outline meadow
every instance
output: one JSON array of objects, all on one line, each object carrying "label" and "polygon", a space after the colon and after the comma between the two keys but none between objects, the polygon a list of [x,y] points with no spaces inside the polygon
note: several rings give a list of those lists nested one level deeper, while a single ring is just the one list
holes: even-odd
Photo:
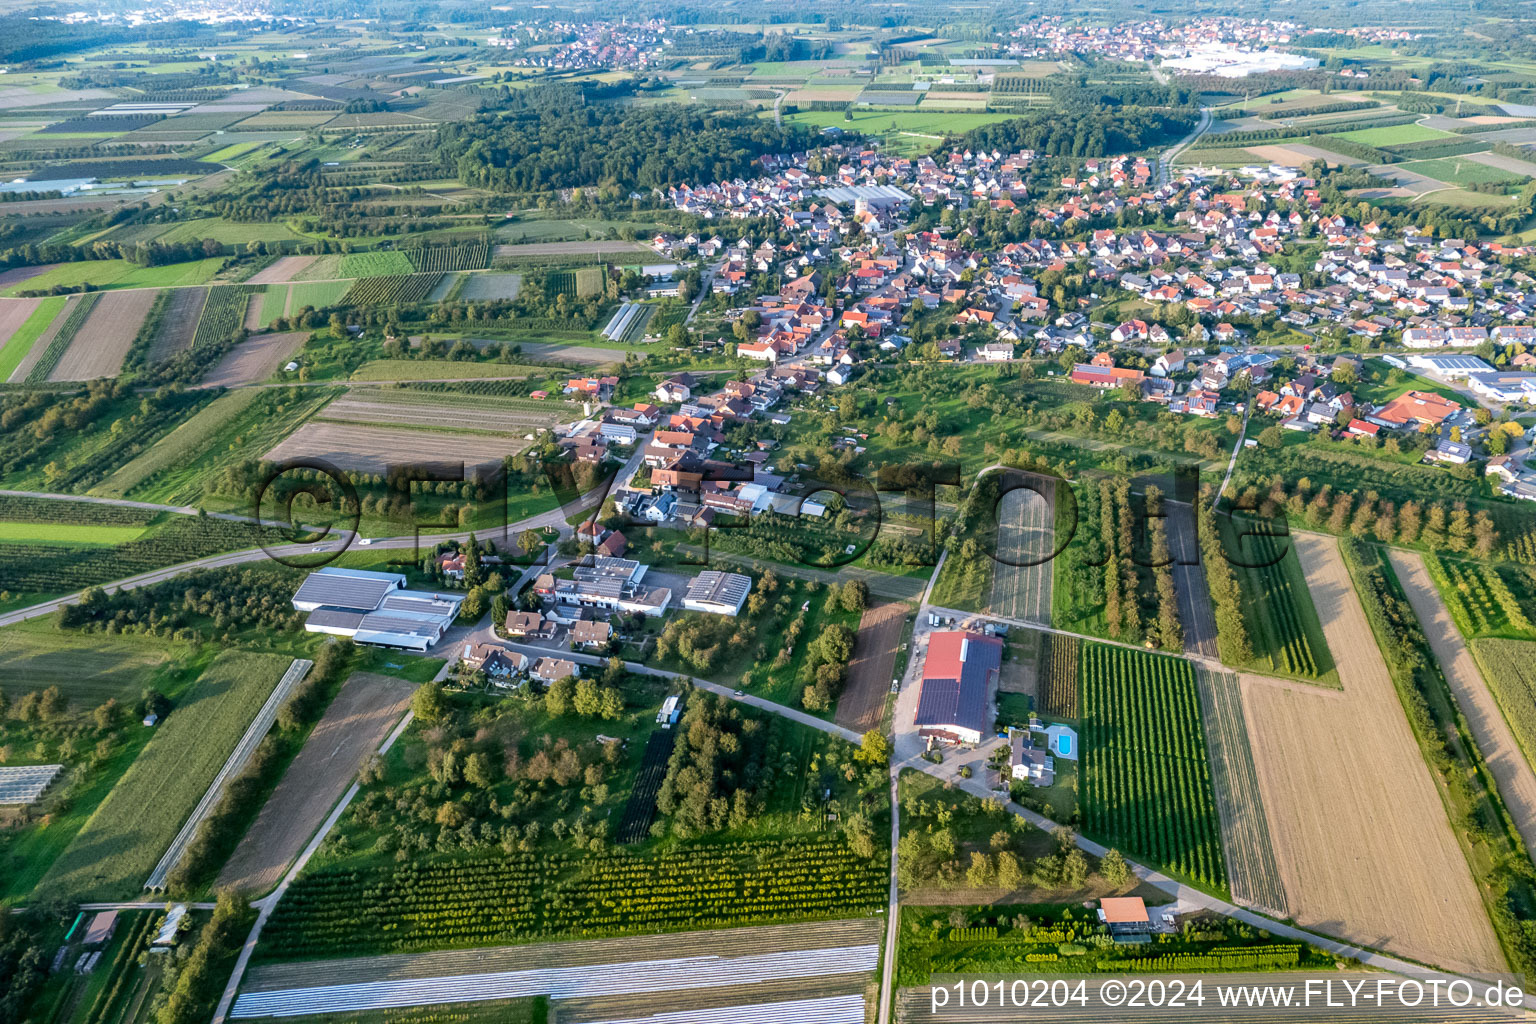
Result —
[{"label": "meadow", "polygon": [[38,885],[43,893],[81,898],[121,898],[133,895],[151,872],[292,660],[288,656],[225,650],[175,705],[166,720],[155,727],[153,738]]},{"label": "meadow", "polygon": [[1384,146],[1442,138],[1453,138],[1454,134],[1418,124],[1406,124],[1393,126],[1370,128],[1334,133],[1334,137],[1371,146]]},{"label": "meadow", "polygon": [[16,295],[26,291],[45,291],[54,287],[76,288],[88,283],[100,289],[142,287],[174,287],[201,284],[211,280],[225,262],[223,258],[215,257],[181,263],[142,267],[125,260],[86,260],[56,265],[43,273],[12,285],[4,291],[4,295]]},{"label": "meadow", "polygon": [[1409,161],[1399,165],[1402,169],[1413,171],[1450,184],[1463,185],[1510,181],[1519,177],[1516,173],[1474,161],[1464,156]]},{"label": "meadow", "polygon": [[105,526],[44,522],[38,523],[8,522],[0,521],[0,543],[25,543],[29,542],[75,546],[108,546],[120,544],[136,539],[143,533],[143,527],[129,526]]},{"label": "meadow", "polygon": [[7,380],[27,355],[43,333],[62,309],[66,301],[65,296],[51,296],[43,299],[21,326],[0,349],[0,382]]}]

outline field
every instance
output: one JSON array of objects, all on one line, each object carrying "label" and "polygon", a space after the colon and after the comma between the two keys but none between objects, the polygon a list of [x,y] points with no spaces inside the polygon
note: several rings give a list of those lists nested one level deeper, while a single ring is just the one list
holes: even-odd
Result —
[{"label": "field", "polygon": [[250,277],[247,283],[254,284],[268,284],[289,282],[306,269],[318,258],[314,256],[283,256],[270,265]]},{"label": "field", "polygon": [[89,283],[101,289],[152,287],[170,287],[204,284],[218,271],[224,262],[222,258],[208,258],[181,263],[142,267],[124,260],[89,260],[54,265],[44,272],[6,288],[4,294],[13,295],[26,290],[49,289],[55,286],[74,287]]},{"label": "field", "polygon": [[1043,636],[1041,647],[1041,664],[1039,675],[1041,682],[1040,709],[1043,714],[1060,718],[1075,719],[1079,718],[1079,663],[1082,641],[1075,637],[1051,633]]},{"label": "field", "polygon": [[847,682],[837,705],[835,722],[861,734],[880,726],[888,697],[907,609],[900,603],[884,602],[875,604],[863,612],[857,628],[854,652],[848,668]]},{"label": "field", "polygon": [[203,287],[175,289],[148,353],[148,362],[152,365],[163,361],[191,347],[203,307],[211,290]]},{"label": "field", "polygon": [[867,861],[855,857],[840,838],[716,842],[638,856],[621,850],[595,853],[570,865],[539,854],[521,853],[447,861],[418,861],[408,865],[345,863],[309,870],[294,882],[268,923],[256,955],[263,960],[311,959],[340,952],[358,955],[476,947],[558,937],[597,937],[870,915],[886,905],[888,865],[883,855]]},{"label": "field", "polygon": [[41,383],[49,379],[68,348],[101,298],[101,294],[93,292],[75,296],[66,304],[67,312],[62,322],[52,328],[53,334],[41,347],[41,353],[34,351],[36,360],[27,371],[24,381],[30,384]]},{"label": "field", "polygon": [[562,403],[551,403],[528,399],[399,388],[353,388],[320,411],[319,419],[338,422],[432,429],[450,426],[456,430],[522,435],[552,426],[564,415],[575,415],[573,408]]},{"label": "field", "polygon": [[73,707],[92,708],[112,697],[122,703],[138,700],[140,687],[177,652],[154,638],[113,638],[58,632],[50,626],[30,628],[9,627],[0,631],[0,692],[13,701],[27,692],[58,684]]},{"label": "field", "polygon": [[506,299],[515,298],[521,285],[521,275],[509,273],[483,273],[468,275],[459,297],[466,301]]},{"label": "field", "polygon": [[1220,836],[1192,666],[1185,660],[1086,642],[1080,656],[1082,700],[1082,782],[1085,831],[1126,852],[1143,856],[1203,885],[1220,888],[1226,883]]},{"label": "field", "polygon": [[1391,564],[1423,630],[1448,685],[1497,784],[1498,793],[1528,848],[1536,850],[1536,775],[1511,726],[1527,715],[1532,702],[1525,696],[1504,711],[1452,619],[1419,555],[1400,550],[1391,552]]},{"label": "field", "polygon": [[642,842],[650,837],[650,829],[657,813],[657,796],[666,774],[668,760],[671,754],[677,734],[676,730],[656,728],[648,737],[632,790],[616,832],[618,843],[631,844]]},{"label": "field", "polygon": [[1465,185],[1492,182],[1504,182],[1519,178],[1523,175],[1472,160],[1465,156],[1408,161],[1398,166],[1450,184]]},{"label": "field", "polygon": [[1248,739],[1240,685],[1234,674],[1197,668],[1196,677],[1211,766],[1212,787],[1222,826],[1221,833],[1230,890],[1235,901],[1282,919],[1289,915],[1284,885],[1269,837],[1269,830]]},{"label": "field", "polygon": [[321,309],[338,305],[352,286],[352,282],[342,280],[336,281],[298,282],[291,285],[289,291],[288,310],[290,314],[296,313],[306,307]]},{"label": "field", "polygon": [[389,466],[427,463],[476,465],[500,464],[505,457],[518,453],[527,445],[521,440],[487,435],[424,431],[410,429],[311,422],[306,424],[263,456],[270,461],[298,458],[321,459],[340,469],[383,474]]},{"label": "field", "polygon": [[1454,134],[1418,124],[1404,124],[1388,127],[1368,128],[1336,133],[1334,137],[1377,147],[1441,138],[1453,138]]},{"label": "field", "polygon": [[7,314],[14,316],[14,310],[24,308],[28,310],[21,323],[8,328],[8,339],[0,349],[0,381],[6,381],[14,374],[24,358],[28,356],[35,344],[63,309],[66,299],[62,295],[34,300],[17,300],[5,304]]},{"label": "field", "polygon": [[1529,763],[1536,765],[1536,643],[1502,639],[1484,639],[1472,641],[1472,648],[1482,672]]},{"label": "field", "polygon": [[630,350],[579,344],[520,342],[522,356],[533,360],[548,359],[590,366],[598,366],[616,363],[622,363]]},{"label": "field", "polygon": [[[1449,969],[1470,972],[1500,968],[1502,954],[1442,805],[1334,540],[1319,535],[1297,534],[1292,538],[1327,640],[1339,661],[1342,692],[1253,676],[1241,676],[1245,717],[1270,834],[1295,923]],[[1467,912],[1447,915],[1446,906],[1468,908]]]},{"label": "field", "polygon": [[996,615],[1049,625],[1051,620],[1052,555],[1054,550],[1054,503],[1032,490],[1017,488],[1005,493],[998,508],[997,561],[994,565],[988,610]]},{"label": "field", "polygon": [[[0,355],[3,355],[4,347],[11,337],[19,331],[43,301],[37,298],[15,299],[0,300]],[[0,377],[7,375],[0,372]]]},{"label": "field", "polygon": [[408,253],[410,267],[418,272],[441,273],[485,269],[490,263],[490,245],[482,242],[443,246],[426,247],[412,250]]},{"label": "field", "polygon": [[39,885],[44,892],[75,897],[113,898],[131,895],[149,875],[292,660],[284,656],[229,651],[220,655],[156,730],[156,734],[60,858],[55,861]]},{"label": "field", "polygon": [[349,678],[318,724],[222,870],[217,883],[257,895],[271,890],[344,792],[367,757],[375,751],[404,712],[415,686],[409,682],[378,675],[356,674]]},{"label": "field", "polygon": [[148,288],[105,294],[97,303],[47,379],[53,381],[76,381],[116,375],[131,345],[160,292]]},{"label": "field", "polygon": [[251,287],[244,285],[227,285],[209,288],[192,341],[192,348],[199,348],[224,341],[236,334],[244,325],[246,305],[251,301]]},{"label": "field", "polygon": [[1234,553],[1233,568],[1242,586],[1244,613],[1256,663],[1268,672],[1337,685],[1337,672],[1294,553],[1295,537],[1275,536],[1258,524],[1251,524],[1246,544],[1225,549]]},{"label": "field", "polygon": [[762,998],[778,1001],[838,991],[853,995],[862,1015],[862,989],[870,979],[878,955],[879,921],[867,918],[827,922],[811,932],[796,926],[741,928],[482,949],[463,953],[443,952],[256,966],[248,975],[234,1016],[298,999],[351,1004],[393,990],[393,1004],[440,1005],[459,999],[487,1000],[497,998],[490,986],[515,988],[518,996],[545,995],[557,1000],[559,1020],[599,1020],[630,1016],[618,1008],[617,1000],[648,1002],[649,1009],[742,1004],[733,988],[754,987]]},{"label": "field", "polygon": [[0,521],[0,543],[44,543],[77,546],[106,545],[113,546],[134,540],[144,532],[144,526],[106,526],[78,524],[5,522]]},{"label": "field", "polygon": [[375,252],[347,254],[340,258],[337,277],[360,278],[378,276],[390,276],[409,275],[417,269],[405,253],[396,251]]},{"label": "field", "polygon": [[446,381],[466,379],[505,378],[523,379],[549,373],[549,367],[530,365],[439,360],[379,359],[366,362],[351,374],[349,379],[356,382],[417,381]]},{"label": "field", "polygon": [[578,298],[586,298],[602,293],[605,274],[602,267],[583,267],[575,270],[554,271],[548,276],[547,285],[551,296],[562,294]]},{"label": "field", "polygon": [[[1430,552],[1424,560],[1429,577],[1436,585],[1458,629],[1466,638],[1502,637],[1516,639],[1536,639],[1536,631],[1522,603],[1505,580],[1504,572],[1519,573],[1521,569],[1450,558],[1442,558]],[[1516,581],[1524,593],[1530,594],[1530,579]]]},{"label": "field", "polygon": [[287,363],[302,346],[308,335],[304,332],[291,332],[255,336],[235,346],[202,378],[201,387],[234,387],[262,382]]},{"label": "field", "polygon": [[[441,273],[404,273],[360,278],[346,292],[341,300],[342,304],[354,306],[381,306],[411,304],[425,301],[441,279]],[[404,254],[395,253],[387,255],[397,255],[404,259]]]}]

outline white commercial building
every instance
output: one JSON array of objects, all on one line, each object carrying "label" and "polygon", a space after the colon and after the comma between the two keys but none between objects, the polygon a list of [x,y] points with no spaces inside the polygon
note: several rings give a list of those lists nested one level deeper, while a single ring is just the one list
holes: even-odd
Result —
[{"label": "white commercial building", "polygon": [[295,610],[310,612],[305,624],[306,631],[349,637],[359,644],[423,652],[436,643],[456,618],[465,596],[404,590],[405,575],[328,567],[309,575],[291,600]]}]

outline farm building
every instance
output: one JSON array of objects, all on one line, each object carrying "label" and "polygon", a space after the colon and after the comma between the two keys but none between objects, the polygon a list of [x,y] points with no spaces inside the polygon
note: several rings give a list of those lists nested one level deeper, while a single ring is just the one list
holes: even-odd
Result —
[{"label": "farm building", "polygon": [[180,940],[180,925],[186,916],[188,908],[185,903],[178,903],[171,907],[151,943],[151,952],[167,952]]},{"label": "farm building", "polygon": [[1106,897],[1100,900],[1098,915],[1100,922],[1108,926],[1111,934],[1116,940],[1147,935],[1152,931],[1152,923],[1143,899],[1136,896]]},{"label": "farm building", "polygon": [[991,725],[991,692],[1000,671],[1003,644],[1000,640],[964,630],[931,633],[921,683],[921,689],[914,721],[921,736],[948,742],[978,743]]},{"label": "farm building", "polygon": [[100,911],[91,919],[83,940],[83,945],[87,947],[99,946],[109,942],[115,932],[118,919],[117,911]]},{"label": "farm building", "polygon": [[1399,428],[1423,425],[1439,426],[1455,417],[1462,409],[1460,404],[1437,394],[1418,391],[1409,391],[1395,398],[1376,409],[1367,417],[1368,421],[1389,428]]},{"label": "farm building", "polygon": [[660,710],[657,715],[656,721],[664,728],[669,728],[679,720],[681,714],[680,699],[679,695],[669,695],[664,701]]},{"label": "farm building", "polygon": [[359,644],[423,652],[435,644],[455,619],[464,597],[406,590],[404,575],[327,567],[309,575],[291,600],[295,610],[310,612],[305,624],[306,631],[350,637]]},{"label": "farm building", "polygon": [[1492,371],[1494,368],[1477,356],[1454,354],[1436,354],[1410,356],[1408,362],[1411,367],[1429,372],[1448,379],[1466,377],[1471,374]]},{"label": "farm building", "polygon": [[751,579],[745,575],[709,570],[700,573],[689,585],[682,602],[685,609],[734,616],[738,614],[751,590]]}]

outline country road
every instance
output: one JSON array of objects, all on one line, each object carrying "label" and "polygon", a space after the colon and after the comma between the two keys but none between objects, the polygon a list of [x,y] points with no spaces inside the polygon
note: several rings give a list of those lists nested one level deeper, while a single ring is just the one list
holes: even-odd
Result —
[{"label": "country road", "polygon": [[1210,107],[1202,107],[1200,122],[1190,133],[1159,157],[1155,183],[1160,187],[1168,184],[1171,179],[1171,171],[1174,160],[1210,128],[1212,119]]}]

